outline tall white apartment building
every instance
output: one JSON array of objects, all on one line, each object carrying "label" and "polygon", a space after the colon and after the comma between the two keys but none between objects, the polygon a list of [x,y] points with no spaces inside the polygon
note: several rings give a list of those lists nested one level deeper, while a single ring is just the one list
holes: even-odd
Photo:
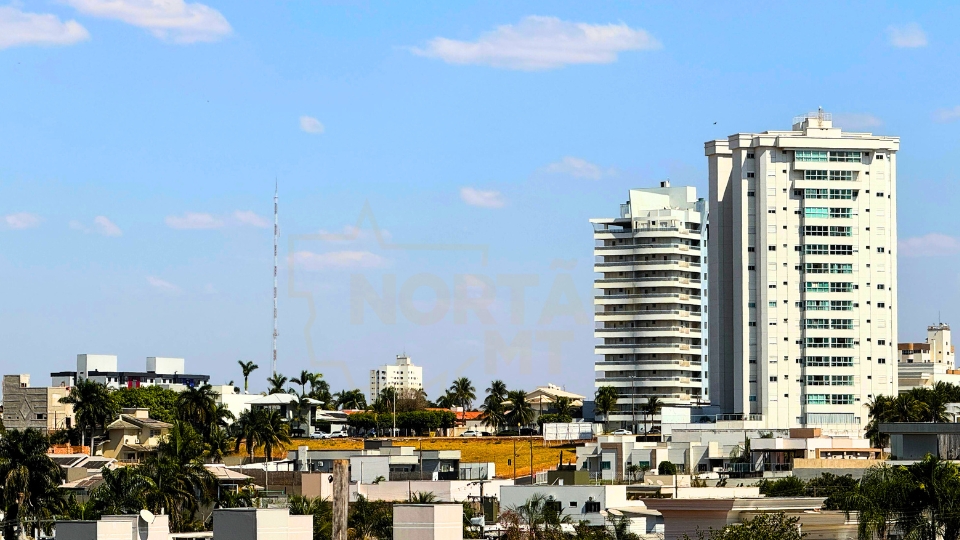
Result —
[{"label": "tall white apartment building", "polygon": [[737,134],[705,143],[710,175],[709,288],[712,307],[709,342],[711,401],[723,413],[745,416],[770,428],[813,427],[849,432],[858,431],[868,420],[866,405],[877,395],[896,395],[897,286],[896,165],[899,138],[845,132],[833,126],[830,116],[821,112],[796,118],[792,130]]},{"label": "tall white apartment building", "polygon": [[703,404],[707,399],[702,373],[706,314],[702,275],[705,247],[706,201],[697,198],[695,187],[671,187],[667,180],[658,188],[629,190],[629,201],[620,206],[620,217],[591,219],[594,229],[595,272],[599,274],[595,281],[595,337],[599,339],[594,351],[599,357],[595,363],[595,385],[616,387],[620,397],[617,411],[606,420],[634,428],[645,420],[640,409],[652,397],[657,397],[666,405],[690,406]]},{"label": "tall white apartment building", "polygon": [[419,390],[423,388],[423,367],[415,366],[407,355],[397,355],[395,365],[384,365],[370,371],[370,402],[375,401],[383,389],[391,387],[401,390]]},{"label": "tall white apartment building", "polygon": [[904,393],[918,387],[932,387],[939,382],[945,382],[953,384],[960,384],[960,370],[956,369],[955,348],[952,342],[950,326],[941,322],[927,327],[927,337],[924,343],[898,343],[899,360],[897,365],[899,392]]}]

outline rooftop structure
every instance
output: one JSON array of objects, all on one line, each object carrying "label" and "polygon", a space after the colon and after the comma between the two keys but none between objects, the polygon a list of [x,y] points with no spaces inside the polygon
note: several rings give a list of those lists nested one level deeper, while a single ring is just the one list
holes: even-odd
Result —
[{"label": "rooftop structure", "polygon": [[57,387],[73,387],[78,380],[89,379],[115,389],[157,385],[177,390],[209,383],[210,375],[189,374],[185,372],[185,362],[183,358],[147,357],[144,371],[118,371],[117,356],[113,355],[87,354],[78,354],[76,371],[51,372],[52,386]]}]

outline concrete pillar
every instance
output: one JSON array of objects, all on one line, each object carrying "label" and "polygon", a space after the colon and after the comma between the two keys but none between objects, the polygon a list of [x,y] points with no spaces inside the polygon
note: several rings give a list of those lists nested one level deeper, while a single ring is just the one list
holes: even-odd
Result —
[{"label": "concrete pillar", "polygon": [[348,519],[349,491],[350,477],[348,460],[339,459],[333,461],[333,505],[332,528],[332,536],[333,540],[347,540]]}]

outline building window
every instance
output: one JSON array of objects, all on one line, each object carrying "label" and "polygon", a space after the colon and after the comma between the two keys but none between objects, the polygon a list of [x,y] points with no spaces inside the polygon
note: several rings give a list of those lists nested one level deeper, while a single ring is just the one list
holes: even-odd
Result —
[{"label": "building window", "polygon": [[768,247],[768,251],[776,251],[776,246],[774,245],[769,245]]},{"label": "building window", "polygon": [[829,151],[829,162],[842,162],[859,163],[862,159],[862,152],[856,151]]},{"label": "building window", "polygon": [[795,160],[799,162],[828,162],[828,155],[827,151],[807,150],[797,150],[795,153]]},{"label": "building window", "polygon": [[601,470],[610,470],[611,468],[611,463],[608,461],[602,461],[601,464]]},{"label": "building window", "polygon": [[754,159],[755,155],[754,153],[750,152],[749,151],[746,155],[746,158],[749,159]]},{"label": "building window", "polygon": [[829,255],[853,255],[853,245],[829,245]]},{"label": "building window", "polygon": [[825,170],[804,170],[804,180],[827,180],[828,176],[828,172]]},{"label": "building window", "polygon": [[747,178],[753,178],[755,177],[755,173],[751,172],[749,172],[746,174]]},{"label": "building window", "polygon": [[829,218],[852,218],[852,208],[829,208]]}]

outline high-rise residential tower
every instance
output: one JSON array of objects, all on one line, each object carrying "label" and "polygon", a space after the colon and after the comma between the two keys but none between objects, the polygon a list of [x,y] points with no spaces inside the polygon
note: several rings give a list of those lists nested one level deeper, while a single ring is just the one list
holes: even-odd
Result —
[{"label": "high-rise residential tower", "polygon": [[796,118],[791,131],[740,133],[705,143],[710,179],[709,289],[711,305],[709,342],[711,402],[724,413],[742,414],[771,428],[813,427],[850,432],[858,431],[868,422],[866,406],[876,395],[896,395],[897,292],[896,165],[899,138],[847,132],[833,126],[830,115],[820,112]]},{"label": "high-rise residential tower", "polygon": [[383,390],[391,387],[402,393],[420,390],[423,388],[423,368],[413,364],[411,359],[405,354],[397,355],[395,365],[386,364],[370,371],[370,403],[375,402]]},{"label": "high-rise residential tower", "polygon": [[662,182],[659,188],[629,190],[629,201],[620,206],[620,217],[593,219],[597,278],[595,282],[595,336],[599,339],[596,346],[595,381],[596,387],[613,386],[619,394],[618,408],[605,420],[635,429],[638,424],[650,422],[641,408],[654,396],[665,405],[695,406],[707,401],[702,377],[705,311],[702,274],[705,257],[704,232],[706,201],[697,198],[694,187],[670,187],[669,182]]}]

